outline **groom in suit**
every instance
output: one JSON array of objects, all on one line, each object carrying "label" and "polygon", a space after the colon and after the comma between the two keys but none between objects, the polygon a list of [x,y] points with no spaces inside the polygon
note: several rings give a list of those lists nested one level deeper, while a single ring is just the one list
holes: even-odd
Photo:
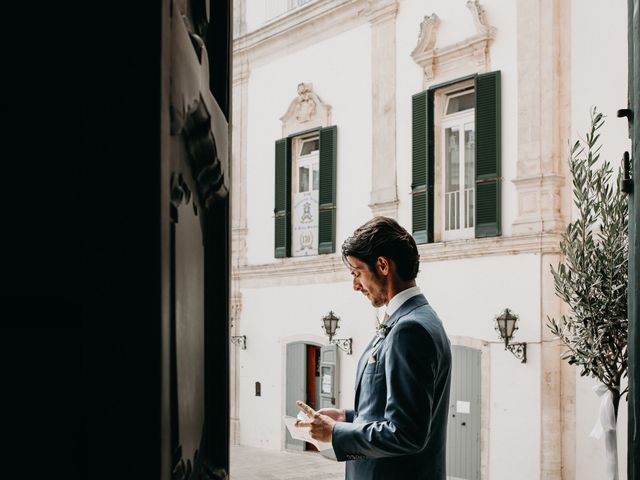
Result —
[{"label": "groom in suit", "polygon": [[365,295],[374,307],[386,306],[384,321],[378,326],[378,333],[365,349],[357,368],[354,410],[324,408],[317,412],[300,401],[299,406],[312,419],[308,422],[299,421],[298,426],[309,427],[311,436],[320,441],[331,442],[338,460],[346,462],[346,480],[444,480],[446,476],[446,439],[451,368],[450,344],[442,323],[415,282],[419,266],[419,254],[413,237],[392,218],[376,217],[356,230],[342,245],[343,260],[352,275],[353,289]]}]

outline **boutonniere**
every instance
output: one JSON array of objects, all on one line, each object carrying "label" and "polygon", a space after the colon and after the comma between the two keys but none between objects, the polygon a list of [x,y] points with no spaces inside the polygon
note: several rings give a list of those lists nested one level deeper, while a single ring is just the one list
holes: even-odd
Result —
[{"label": "boutonniere", "polygon": [[391,328],[390,326],[385,323],[379,323],[376,327],[376,334],[381,338],[385,338]]}]

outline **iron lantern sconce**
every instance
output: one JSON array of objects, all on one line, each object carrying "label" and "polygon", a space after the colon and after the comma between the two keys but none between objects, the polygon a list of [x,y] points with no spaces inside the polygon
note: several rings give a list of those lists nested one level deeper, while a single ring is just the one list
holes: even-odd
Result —
[{"label": "iron lantern sconce", "polygon": [[339,329],[339,324],[340,318],[335,315],[333,311],[331,311],[322,318],[322,327],[325,333],[329,338],[329,343],[335,345],[342,350],[348,355],[352,355],[352,338],[340,339],[334,338],[337,329]]},{"label": "iron lantern sconce", "polygon": [[513,313],[509,308],[506,308],[502,313],[495,317],[496,326],[496,330],[499,334],[501,339],[504,340],[505,350],[509,350],[517,359],[521,360],[521,363],[526,363],[526,343],[517,343],[512,341],[515,331],[518,330],[518,322],[519,316]]},{"label": "iron lantern sconce", "polygon": [[238,336],[231,336],[231,343],[234,344],[239,345],[242,350],[246,350],[246,335],[242,335]]}]

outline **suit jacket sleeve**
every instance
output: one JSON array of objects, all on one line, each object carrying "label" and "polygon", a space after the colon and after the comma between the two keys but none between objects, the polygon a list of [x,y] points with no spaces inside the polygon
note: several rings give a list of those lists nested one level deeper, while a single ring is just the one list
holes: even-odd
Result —
[{"label": "suit jacket sleeve", "polygon": [[409,320],[398,323],[388,334],[385,367],[387,398],[384,421],[347,423],[342,422],[334,425],[332,442],[338,461],[357,458],[374,458],[407,455],[419,452],[426,446],[430,430],[437,360],[433,340],[425,328],[416,321]]},{"label": "suit jacket sleeve", "polygon": [[345,412],[346,422],[350,423],[353,422],[354,416],[355,413],[353,409],[345,409]]}]

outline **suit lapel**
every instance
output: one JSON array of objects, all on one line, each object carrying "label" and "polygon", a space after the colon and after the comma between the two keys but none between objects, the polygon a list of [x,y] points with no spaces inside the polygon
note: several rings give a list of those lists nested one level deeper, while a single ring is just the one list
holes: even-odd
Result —
[{"label": "suit lapel", "polygon": [[396,324],[401,317],[409,313],[415,309],[421,306],[428,304],[426,298],[423,294],[419,294],[414,296],[409,299],[402,305],[394,313],[387,322],[387,325],[391,328]]},{"label": "suit lapel", "polygon": [[[378,347],[376,351],[382,347],[381,343],[386,339],[386,337],[381,339],[377,334],[369,343],[365,349],[358,363],[355,386],[356,390],[354,408],[357,408],[358,404],[360,386],[364,370],[369,357],[371,354],[374,347]],[[395,325],[400,318],[420,306],[428,304],[427,300],[423,294],[419,294],[409,299],[396,310],[387,321],[387,325],[391,328]]]}]

